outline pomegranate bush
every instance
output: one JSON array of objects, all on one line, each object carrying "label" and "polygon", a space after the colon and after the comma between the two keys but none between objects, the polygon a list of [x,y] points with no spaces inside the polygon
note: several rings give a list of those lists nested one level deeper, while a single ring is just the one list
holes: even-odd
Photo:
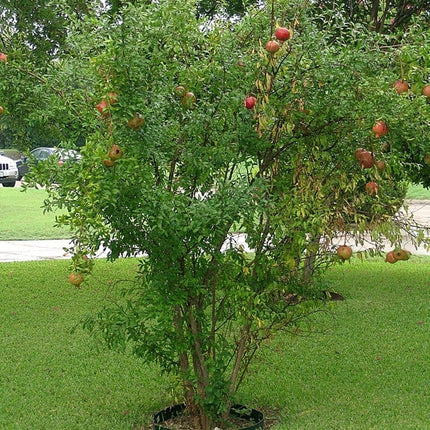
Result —
[{"label": "pomegranate bush", "polygon": [[[47,207],[65,207],[69,212],[57,220],[73,230],[72,263],[74,273],[88,274],[100,247],[107,249],[109,258],[143,255],[134,284],[124,290],[124,301],[103,309],[85,324],[102,335],[109,346],[122,348],[130,342],[136,355],[158,363],[164,370],[181,376],[185,400],[196,429],[209,429],[227,413],[258,347],[278,332],[292,328],[305,316],[322,306],[316,275],[330,264],[351,258],[350,251],[338,258],[332,239],[340,234],[361,241],[371,232],[374,247],[387,237],[397,243],[404,228],[392,219],[401,204],[407,176],[401,153],[429,151],[428,141],[417,143],[422,129],[417,111],[430,113],[424,95],[410,100],[389,88],[396,71],[390,57],[365,30],[345,32],[345,39],[333,40],[331,31],[342,25],[325,16],[330,24],[323,34],[305,7],[295,10],[283,1],[273,2],[272,8],[252,12],[239,23],[197,21],[191,3],[164,2],[124,7],[116,22],[98,15],[70,24],[68,57],[52,64],[49,75],[32,85],[54,80],[57,91],[46,92],[41,99],[52,118],[56,112],[79,128],[85,136],[81,161],[61,170],[58,166],[35,166],[32,180],[46,186],[50,194]],[[416,141],[403,148],[402,112],[414,117]],[[389,124],[375,136],[372,126],[377,122]],[[368,182],[377,183],[377,192],[366,192]],[[378,169],[375,159],[384,163],[384,169]],[[67,101],[67,112],[58,100]],[[50,181],[54,172],[59,184]],[[356,158],[356,149],[366,147]]]}]

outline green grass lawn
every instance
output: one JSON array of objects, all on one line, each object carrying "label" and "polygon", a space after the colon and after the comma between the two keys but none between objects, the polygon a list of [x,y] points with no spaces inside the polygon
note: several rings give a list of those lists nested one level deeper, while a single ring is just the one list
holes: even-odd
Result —
[{"label": "green grass lawn", "polygon": [[96,267],[89,283],[81,290],[74,289],[67,281],[68,261],[55,261],[20,263],[0,263],[0,293],[2,298],[0,308],[0,429],[129,429],[145,424],[152,413],[163,404],[166,398],[166,378],[161,377],[157,369],[135,358],[98,348],[86,333],[81,331],[71,334],[70,329],[87,313],[96,310],[105,299],[109,287],[107,279],[117,277],[132,277],[136,262],[124,260],[114,265],[102,262]]},{"label": "green grass lawn", "polygon": [[[253,378],[254,390],[265,393],[257,398],[260,405],[269,404],[281,411],[283,418],[277,429],[430,429],[430,370],[429,366],[430,336],[430,258],[414,257],[406,264],[391,265],[375,260],[363,263],[345,264],[330,271],[325,279],[333,289],[342,293],[347,299],[343,302],[334,302],[332,315],[321,315],[322,327],[327,328],[327,332],[308,336],[304,332],[302,337],[284,337],[274,343],[277,353],[267,352],[260,356],[258,376]],[[277,378],[272,373],[276,368]]]},{"label": "green grass lawn", "polygon": [[[430,258],[414,256],[409,261],[390,266],[380,260],[346,263],[331,270],[325,277],[325,284],[345,296],[346,301],[330,303],[325,312],[319,313],[312,323],[313,333],[304,330],[297,335],[286,334],[266,344],[260,351],[238,396],[238,401],[265,411],[266,418],[276,421],[274,429],[428,429],[430,421],[430,373],[429,362],[430,340]],[[0,417],[0,429],[149,429],[150,414],[177,401],[174,381],[161,375],[157,367],[130,356],[98,348],[86,332],[78,330],[72,334],[70,330],[84,314],[97,311],[103,302],[115,297],[114,279],[132,279],[136,266],[136,259],[125,259],[112,263],[99,261],[82,289],[77,290],[68,283],[68,261],[53,261],[0,264]]]},{"label": "green grass lawn", "polygon": [[430,189],[424,188],[423,186],[417,185],[411,185],[408,190],[406,197],[408,199],[429,200],[430,200]]},{"label": "green grass lawn", "polygon": [[22,240],[45,239],[62,239],[70,237],[70,233],[65,229],[54,227],[56,214],[61,213],[44,213],[42,208],[44,200],[48,197],[46,191],[42,189],[28,189],[25,193],[21,187],[10,188],[0,187],[0,240]]}]

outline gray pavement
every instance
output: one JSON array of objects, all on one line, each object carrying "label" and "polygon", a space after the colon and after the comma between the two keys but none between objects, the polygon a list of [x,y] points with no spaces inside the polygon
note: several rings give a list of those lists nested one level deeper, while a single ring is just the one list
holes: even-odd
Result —
[{"label": "gray pavement", "polygon": [[[71,257],[65,252],[64,248],[68,248],[70,244],[68,240],[41,240],[37,241],[0,241],[0,262],[7,262],[56,259],[67,259]],[[424,201],[416,200],[414,201],[408,201],[409,211],[417,222],[425,226],[430,227],[430,201],[426,200]],[[242,245],[247,250],[246,237],[243,235],[234,235],[229,242],[225,244],[225,247]],[[417,251],[411,244],[406,237],[404,247],[415,254],[423,254],[430,255],[422,246]],[[100,252],[99,257],[104,257],[106,253]],[[387,250],[390,245],[387,244]]]},{"label": "gray pavement", "polygon": [[68,258],[63,248],[69,245],[69,240],[34,240],[32,241],[0,241],[0,262],[26,261],[35,260],[64,259]]},{"label": "gray pavement", "polygon": [[405,203],[408,207],[408,212],[412,214],[415,220],[423,226],[430,227],[430,200],[410,200]]}]

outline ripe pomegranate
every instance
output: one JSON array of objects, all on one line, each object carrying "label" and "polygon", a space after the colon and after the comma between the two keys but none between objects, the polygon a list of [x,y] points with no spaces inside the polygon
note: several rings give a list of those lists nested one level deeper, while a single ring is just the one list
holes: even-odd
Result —
[{"label": "ripe pomegranate", "polygon": [[0,107],[0,115],[2,115],[4,111],[4,109],[1,105]]},{"label": "ripe pomegranate", "polygon": [[383,161],[381,160],[377,160],[379,161],[375,161],[377,162],[375,163],[379,171],[381,171],[385,170],[386,166],[386,163]]},{"label": "ripe pomegranate", "polygon": [[404,80],[398,80],[392,84],[391,87],[396,89],[397,93],[400,94],[401,94],[408,91],[409,90],[409,86],[407,82]]},{"label": "ripe pomegranate", "polygon": [[105,111],[108,106],[108,104],[106,100],[102,100],[99,104],[96,105],[96,107],[103,116],[106,112]]},{"label": "ripe pomegranate", "polygon": [[361,155],[364,153],[369,152],[366,149],[362,148],[357,148],[355,151],[354,155],[357,160],[360,160],[361,159]]},{"label": "ripe pomegranate", "polygon": [[275,37],[280,41],[285,41],[289,39],[291,35],[289,30],[288,29],[283,27],[280,27],[276,29],[275,33]]},{"label": "ripe pomegranate", "polygon": [[108,157],[113,161],[115,161],[119,159],[123,156],[123,152],[121,148],[117,145],[112,145],[109,152]]},{"label": "ripe pomegranate", "polygon": [[82,283],[84,280],[84,278],[82,274],[78,272],[72,272],[69,277],[69,280],[71,284],[77,287],[79,287]]},{"label": "ripe pomegranate", "polygon": [[337,253],[338,257],[342,259],[343,261],[348,260],[351,258],[352,254],[352,250],[350,246],[346,245],[342,245],[337,248]]},{"label": "ripe pomegranate", "polygon": [[373,125],[372,130],[374,133],[376,138],[378,138],[384,136],[388,133],[388,126],[382,121],[378,121]]},{"label": "ripe pomegranate", "polygon": [[425,85],[422,90],[422,94],[428,98],[430,98],[430,85]]},{"label": "ripe pomegranate", "polygon": [[367,169],[372,168],[374,165],[374,158],[372,153],[368,151],[366,151],[361,153],[358,161],[359,161],[362,168]]},{"label": "ripe pomegranate", "polygon": [[265,48],[269,53],[273,54],[277,52],[280,48],[280,47],[279,43],[274,40],[270,40],[266,43]]},{"label": "ripe pomegranate", "polygon": [[397,259],[394,253],[394,251],[391,251],[386,254],[386,256],[385,261],[391,264],[393,264],[397,262]]},{"label": "ripe pomegranate", "polygon": [[367,194],[371,196],[375,195],[378,193],[379,187],[377,183],[375,182],[368,182],[365,187]]},{"label": "ripe pomegranate", "polygon": [[253,109],[255,106],[257,101],[256,97],[252,96],[247,96],[244,102],[246,108],[249,109]]},{"label": "ripe pomegranate", "polygon": [[0,53],[0,61],[6,62],[7,58],[7,55],[1,52]]}]

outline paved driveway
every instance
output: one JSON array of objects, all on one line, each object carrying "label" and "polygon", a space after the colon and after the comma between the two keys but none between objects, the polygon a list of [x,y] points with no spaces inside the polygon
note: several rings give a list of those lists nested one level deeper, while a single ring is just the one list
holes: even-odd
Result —
[{"label": "paved driveway", "polygon": [[[65,248],[70,247],[70,240],[35,240],[33,241],[0,241],[0,262],[26,261],[37,260],[64,259],[69,259],[70,255],[66,253]],[[103,257],[107,254],[101,252],[97,257]]]},{"label": "paved driveway", "polygon": [[421,224],[425,226],[430,227],[430,200],[412,200],[407,202],[409,208],[409,212],[413,214],[415,220]]}]

